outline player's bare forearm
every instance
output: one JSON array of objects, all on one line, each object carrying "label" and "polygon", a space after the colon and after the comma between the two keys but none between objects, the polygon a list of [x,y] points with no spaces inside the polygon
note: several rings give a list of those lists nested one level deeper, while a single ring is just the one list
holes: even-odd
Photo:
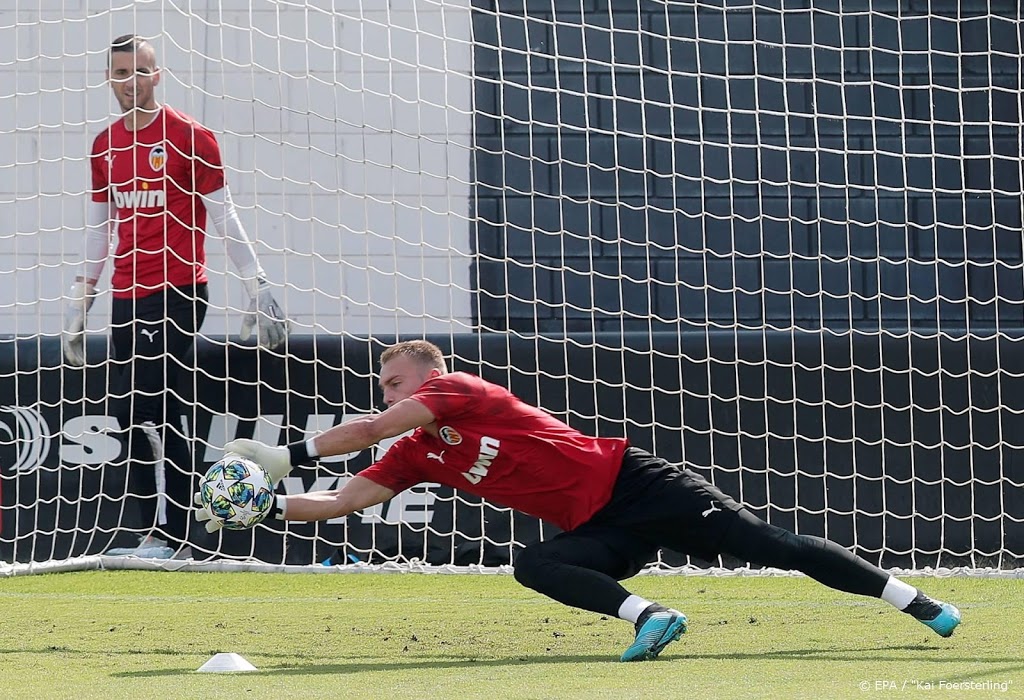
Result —
[{"label": "player's bare forearm", "polygon": [[391,490],[363,477],[355,476],[341,489],[288,496],[277,497],[284,501],[285,519],[291,521],[302,521],[307,522],[325,520],[344,516],[391,499],[396,493]]},{"label": "player's bare forearm", "polygon": [[353,452],[368,448],[383,438],[377,438],[372,423],[373,416],[364,416],[335,426],[317,436],[314,441],[318,457],[328,457]]},{"label": "player's bare forearm", "polygon": [[359,451],[375,444],[384,439],[398,435],[414,428],[429,424],[434,421],[434,416],[424,405],[415,400],[407,399],[397,403],[382,413],[357,418],[338,425],[317,436],[314,441],[318,456],[325,457]]}]

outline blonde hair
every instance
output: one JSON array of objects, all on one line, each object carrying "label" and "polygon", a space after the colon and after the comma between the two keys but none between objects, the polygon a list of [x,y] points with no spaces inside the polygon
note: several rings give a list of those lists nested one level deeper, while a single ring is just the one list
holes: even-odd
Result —
[{"label": "blonde hair", "polygon": [[429,367],[438,369],[444,373],[448,372],[443,353],[437,345],[425,340],[412,340],[399,343],[388,348],[382,352],[379,361],[381,367],[390,360],[398,356],[408,357]]}]

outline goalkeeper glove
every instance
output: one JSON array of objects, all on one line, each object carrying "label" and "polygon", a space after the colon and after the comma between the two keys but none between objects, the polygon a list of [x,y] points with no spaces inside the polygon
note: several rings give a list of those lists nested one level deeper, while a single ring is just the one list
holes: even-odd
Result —
[{"label": "goalkeeper glove", "polygon": [[207,532],[212,534],[223,527],[223,522],[213,516],[208,506],[203,505],[200,492],[195,492],[193,501],[196,506],[194,516],[197,522],[205,523],[205,528]]},{"label": "goalkeeper glove", "polygon": [[72,365],[79,367],[84,366],[84,331],[86,320],[86,316],[94,300],[94,284],[78,279],[72,286],[68,293],[63,322],[62,345],[64,358]]},{"label": "goalkeeper glove", "polygon": [[241,340],[246,341],[252,336],[253,329],[257,328],[259,345],[268,349],[275,349],[285,341],[291,330],[291,324],[272,295],[270,284],[264,278],[246,280],[245,287],[251,299],[248,311],[244,314],[240,335]]},{"label": "goalkeeper glove", "polygon": [[[301,445],[301,463],[309,460],[305,443],[296,443],[292,446],[270,446],[254,440],[241,438],[227,443],[224,448],[225,453],[232,453],[251,459],[261,465],[267,472],[274,486],[291,471],[293,464],[293,453],[298,453]],[[193,501],[196,506],[194,516],[197,521],[204,523],[207,531],[212,534],[223,527],[223,522],[214,516],[208,507],[202,503],[201,493],[196,492]],[[274,504],[268,513],[281,520],[285,519],[286,500],[274,493]]]},{"label": "goalkeeper glove", "polygon": [[224,446],[224,451],[236,454],[251,459],[262,466],[266,470],[275,486],[283,478],[290,472],[293,466],[289,447],[283,446],[270,446],[254,440],[242,438],[231,441]]},{"label": "goalkeeper glove", "polygon": [[[218,518],[214,517],[209,507],[203,504],[201,495],[198,491],[194,496],[193,501],[195,505],[194,517],[197,522],[205,523],[205,530],[212,535],[223,527],[223,521]],[[273,494],[274,501],[272,507],[265,512],[261,518],[251,523],[250,528],[270,517],[281,520],[285,520],[285,502],[279,495]]]}]

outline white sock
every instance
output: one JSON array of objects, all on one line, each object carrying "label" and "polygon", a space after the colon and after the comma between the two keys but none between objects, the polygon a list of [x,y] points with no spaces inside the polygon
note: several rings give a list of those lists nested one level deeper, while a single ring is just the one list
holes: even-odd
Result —
[{"label": "white sock", "polygon": [[644,610],[652,604],[652,602],[635,595],[630,595],[620,606],[618,613],[619,618],[635,624]]},{"label": "white sock", "polygon": [[891,604],[899,610],[904,610],[917,596],[918,590],[914,587],[901,581],[894,576],[890,576],[888,579],[881,595],[881,599]]}]

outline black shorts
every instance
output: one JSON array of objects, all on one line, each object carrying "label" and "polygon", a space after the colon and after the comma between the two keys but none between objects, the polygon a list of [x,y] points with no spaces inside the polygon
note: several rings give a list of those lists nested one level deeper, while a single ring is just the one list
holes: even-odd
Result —
[{"label": "black shorts", "polygon": [[659,549],[664,548],[710,561],[720,554],[723,538],[737,521],[744,507],[695,472],[670,463],[639,448],[629,447],[623,457],[622,467],[609,502],[586,523],[566,535],[599,539],[623,556],[631,560],[636,570],[652,560]]},{"label": "black shorts", "polygon": [[195,286],[175,287],[141,298],[114,298],[111,307],[111,338],[113,347],[114,371],[111,392],[114,411],[122,426],[137,425],[147,421],[176,424],[181,409],[177,391],[179,374],[193,371],[195,336],[204,320],[208,301],[208,286],[204,283]]}]

